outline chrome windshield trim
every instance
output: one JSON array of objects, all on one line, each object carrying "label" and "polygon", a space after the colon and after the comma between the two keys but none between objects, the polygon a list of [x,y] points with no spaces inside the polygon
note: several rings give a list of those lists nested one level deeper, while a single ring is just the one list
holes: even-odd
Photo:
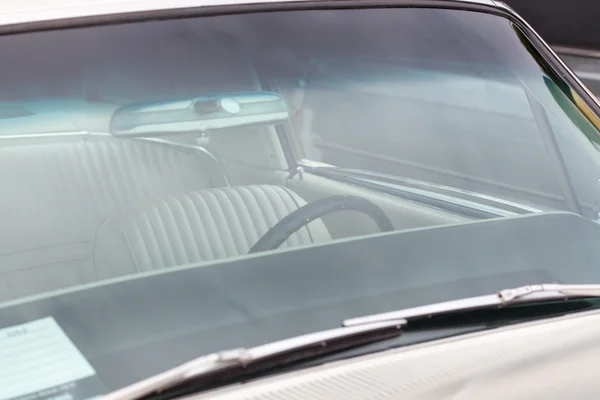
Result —
[{"label": "chrome windshield trim", "polygon": [[409,320],[415,318],[429,317],[454,312],[466,311],[492,307],[500,307],[512,304],[580,297],[600,297],[600,284],[581,285],[552,284],[537,284],[502,290],[497,293],[449,301],[373,315],[348,319],[343,322],[343,326],[349,327],[397,320]]},{"label": "chrome windshield trim", "polygon": [[[166,11],[193,8],[200,8],[216,6],[255,5],[285,3],[303,3],[311,0],[172,0],[168,1],[160,0],[105,0],[89,1],[57,0],[36,6],[22,0],[4,4],[0,13],[0,26],[78,18],[100,17],[104,16],[142,12]],[[457,3],[474,4],[496,7],[494,0],[451,0]],[[418,5],[418,1],[413,2]]]},{"label": "chrome windshield trim", "polygon": [[555,61],[559,63],[561,67],[569,73],[571,79],[578,84],[581,90],[583,90],[595,104],[600,109],[600,101],[586,86],[566,63],[562,59],[552,47],[534,30],[530,24],[513,9],[501,1],[495,1],[495,7],[508,13],[517,20],[529,30],[544,47],[544,49],[554,57]]}]

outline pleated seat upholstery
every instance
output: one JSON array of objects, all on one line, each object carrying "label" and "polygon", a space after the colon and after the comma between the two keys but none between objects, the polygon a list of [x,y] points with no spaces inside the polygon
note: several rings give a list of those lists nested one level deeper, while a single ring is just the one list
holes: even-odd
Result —
[{"label": "pleated seat upholstery", "polygon": [[[141,207],[107,219],[98,230],[94,251],[95,270],[99,279],[109,278],[126,274],[231,257],[245,254],[266,231],[291,212],[306,204],[304,200],[287,188],[273,185],[255,185],[209,189],[168,196],[145,204]],[[315,220],[290,237],[283,246],[295,246],[332,240],[322,220]]]},{"label": "pleated seat upholstery", "polygon": [[148,140],[83,135],[75,137],[1,139],[0,144],[0,205],[2,209],[0,241],[0,301],[46,291],[94,281],[98,279],[93,268],[92,257],[95,236],[98,226],[111,214],[149,199],[172,193],[222,186],[226,183],[216,164],[207,154],[192,148]]}]

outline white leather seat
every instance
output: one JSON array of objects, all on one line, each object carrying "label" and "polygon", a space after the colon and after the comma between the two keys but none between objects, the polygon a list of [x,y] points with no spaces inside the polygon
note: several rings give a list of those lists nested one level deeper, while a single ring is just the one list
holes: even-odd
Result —
[{"label": "white leather seat", "polygon": [[[245,254],[270,228],[287,215],[307,203],[296,194],[283,186],[263,185],[208,189],[168,196],[145,204],[141,207],[107,219],[98,230],[94,250],[94,260],[95,274],[99,280],[127,274],[236,256]],[[283,246],[295,246],[332,240],[322,220],[315,220],[291,236]]]},{"label": "white leather seat", "polygon": [[91,257],[93,251],[95,231],[108,215],[148,199],[167,194],[226,185],[222,172],[207,154],[197,149],[147,140],[83,135],[78,137],[62,136],[47,138],[24,137],[17,139],[0,139],[0,210],[0,301],[89,282],[96,280]]}]

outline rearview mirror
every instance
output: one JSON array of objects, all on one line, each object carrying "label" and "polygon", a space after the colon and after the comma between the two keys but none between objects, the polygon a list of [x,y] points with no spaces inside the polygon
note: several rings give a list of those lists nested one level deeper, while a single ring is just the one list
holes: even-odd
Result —
[{"label": "rearview mirror", "polygon": [[116,110],[112,116],[110,126],[110,133],[114,135],[163,135],[173,133],[202,132],[240,126],[257,125],[271,125],[283,122],[289,117],[289,111],[285,102],[278,94],[267,92],[251,92],[243,93],[206,95],[190,99],[169,101],[125,106]]}]

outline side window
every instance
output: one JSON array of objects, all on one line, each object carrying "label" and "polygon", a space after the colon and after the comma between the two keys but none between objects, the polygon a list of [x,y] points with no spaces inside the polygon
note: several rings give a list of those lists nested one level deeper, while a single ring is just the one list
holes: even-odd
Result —
[{"label": "side window", "polygon": [[420,67],[413,59],[410,63],[371,60],[367,62],[324,62],[319,72],[311,77],[303,91],[303,102],[292,103],[300,109],[302,117],[294,130],[305,151],[307,158],[343,167],[362,169],[400,176],[506,198],[508,192],[514,192],[517,199],[524,191],[533,196],[560,197],[562,192],[556,181],[523,88],[513,81],[499,78],[481,78],[466,71],[450,71],[447,65],[436,66],[429,63]]},{"label": "side window", "polygon": [[[542,103],[544,111],[555,118],[565,135],[581,136],[574,140],[585,139],[586,131],[563,118],[564,110],[556,109],[558,100],[550,98],[542,80],[549,75],[544,60],[534,54],[536,49],[514,23],[485,13],[415,9],[404,9],[399,12],[372,10],[355,17],[321,12],[310,16],[310,31],[302,19],[283,18],[279,27],[286,39],[285,46],[274,37],[268,49],[277,49],[277,57],[270,57],[266,51],[255,57],[277,78],[295,112],[293,135],[306,158],[338,166],[384,173],[483,194],[543,209],[574,210],[572,198],[566,190],[556,151],[549,151],[547,129],[540,129],[538,107],[531,104],[532,98]],[[566,162],[579,188],[588,185],[594,161],[585,163],[578,159],[577,152],[573,146]],[[591,202],[596,197],[584,192]],[[597,134],[600,125],[591,130]]]},{"label": "side window", "polygon": [[570,180],[574,194],[577,198],[583,215],[593,219],[598,219],[600,211],[600,176],[597,171],[600,167],[600,160],[597,155],[600,148],[600,137],[595,125],[600,126],[600,121],[583,102],[580,98],[565,85],[560,88],[558,83],[545,77],[544,81],[553,102],[545,101],[549,105],[547,111],[550,127],[560,149],[563,163]]}]

